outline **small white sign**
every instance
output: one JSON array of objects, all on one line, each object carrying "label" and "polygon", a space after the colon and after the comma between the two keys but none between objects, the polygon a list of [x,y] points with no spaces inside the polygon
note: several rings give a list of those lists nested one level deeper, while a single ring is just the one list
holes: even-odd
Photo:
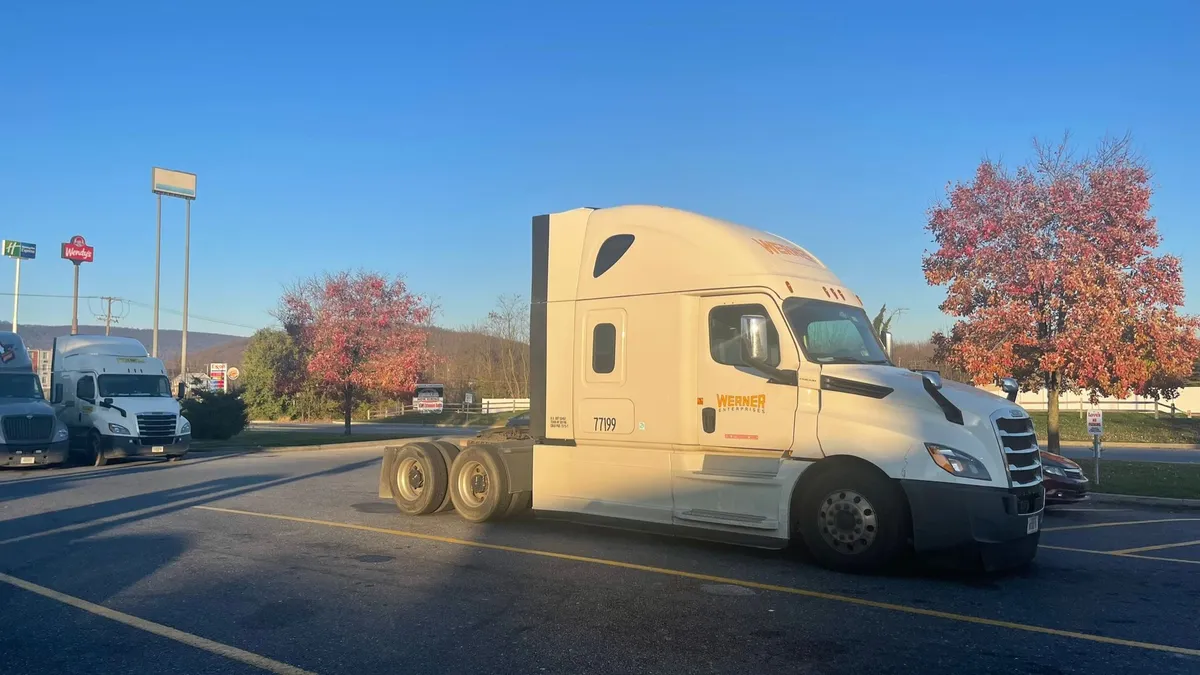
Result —
[{"label": "small white sign", "polygon": [[1086,419],[1089,435],[1103,435],[1103,414],[1101,410],[1088,410]]},{"label": "small white sign", "polygon": [[464,403],[468,405],[474,404],[474,394],[469,392],[464,394]]}]

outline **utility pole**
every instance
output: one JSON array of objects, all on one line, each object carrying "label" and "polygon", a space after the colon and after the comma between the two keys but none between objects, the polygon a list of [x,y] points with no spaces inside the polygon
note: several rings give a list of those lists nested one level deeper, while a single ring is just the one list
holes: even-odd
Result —
[{"label": "utility pole", "polygon": [[104,317],[105,323],[105,335],[109,337],[112,318],[112,304],[115,300],[119,300],[118,298],[110,297],[102,297],[101,300],[107,302],[107,310]]}]

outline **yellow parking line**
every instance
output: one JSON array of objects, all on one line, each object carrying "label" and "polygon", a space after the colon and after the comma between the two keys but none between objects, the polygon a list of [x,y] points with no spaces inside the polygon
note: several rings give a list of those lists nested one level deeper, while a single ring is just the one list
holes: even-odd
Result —
[{"label": "yellow parking line", "polygon": [[1094,554],[1118,557],[1180,563],[1187,564],[1200,565],[1200,560],[1192,560],[1153,556],[1138,555],[1125,552],[1085,549],[1039,544],[1039,548],[1061,551]]},{"label": "yellow parking line", "polygon": [[1193,541],[1155,545],[1127,549],[1112,551],[1115,554],[1120,554],[1125,555],[1137,553],[1167,549],[1172,548],[1191,546],[1200,544],[1200,540],[1193,540]]},{"label": "yellow parking line", "polygon": [[1135,521],[1129,521],[1098,523],[1045,528],[1041,529],[1044,532],[1064,531],[1108,527],[1161,523],[1180,522],[1200,522],[1200,518],[1170,518],[1166,519],[1159,519]]},{"label": "yellow parking line", "polygon": [[208,506],[195,506],[196,509],[227,514],[248,516],[384,534],[413,539],[562,560],[592,564],[715,583],[734,585],[759,590],[775,592],[915,615],[945,619],[965,623],[997,627],[1106,644],[1192,656],[1200,656],[1200,650],[1110,637],[935,610],[791,587],[612,560],[481,542],[400,530],[274,514]]},{"label": "yellow parking line", "polygon": [[316,675],[309,671],[247,651],[102,606],[0,572],[0,581],[27,591],[152,634],[156,635],[279,675]]}]

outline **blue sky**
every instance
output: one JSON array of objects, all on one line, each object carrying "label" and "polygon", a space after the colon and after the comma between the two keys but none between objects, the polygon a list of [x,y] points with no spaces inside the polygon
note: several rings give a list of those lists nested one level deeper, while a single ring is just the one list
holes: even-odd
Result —
[{"label": "blue sky", "polygon": [[[651,203],[680,207],[774,231],[814,251],[869,304],[909,308],[896,325],[899,338],[920,338],[950,322],[936,309],[943,293],[925,285],[920,268],[926,211],[953,179],[968,178],[983,156],[1022,162],[1034,136],[1056,138],[1068,129],[1085,148],[1106,133],[1130,133],[1157,175],[1154,205],[1166,251],[1183,256],[1189,311],[1200,312],[1200,89],[1200,3],[1038,3],[820,3],[517,3],[263,2],[4,3],[0,25],[0,235],[39,244],[39,259],[23,265],[21,323],[68,323],[71,301],[24,294],[70,295],[70,264],[58,258],[58,244],[79,233],[96,247],[97,262],[82,269],[81,295],[119,295],[148,305],[153,299],[155,201],[148,184],[154,164],[199,174],[192,238],[191,329],[240,333],[273,322],[269,315],[285,283],[326,270],[361,267],[405,275],[413,289],[440,298],[442,325],[457,326],[484,316],[499,293],[528,293],[530,216],[581,206]],[[162,307],[182,307],[182,201],[164,200]],[[131,305],[124,323],[149,327],[151,311]],[[13,263],[0,261],[0,292],[11,292]],[[163,312],[162,327],[178,327],[179,315]],[[0,317],[8,318],[11,296],[0,296]]]}]

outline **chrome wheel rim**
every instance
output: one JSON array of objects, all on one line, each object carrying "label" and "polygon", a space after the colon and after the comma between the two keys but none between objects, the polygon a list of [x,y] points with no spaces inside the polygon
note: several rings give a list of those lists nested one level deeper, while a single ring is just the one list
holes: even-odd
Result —
[{"label": "chrome wheel rim", "polygon": [[490,487],[490,480],[484,467],[481,463],[472,460],[465,462],[458,476],[458,489],[459,495],[467,506],[477,508],[483,505]]},{"label": "chrome wheel rim", "polygon": [[823,539],[830,547],[842,553],[851,554],[859,554],[869,549],[876,538],[878,531],[877,514],[870,502],[862,494],[849,490],[836,490],[827,495],[820,504],[817,516],[817,525]]},{"label": "chrome wheel rim", "polygon": [[397,486],[401,497],[407,501],[415,501],[419,499],[424,490],[425,484],[425,477],[420,464],[416,459],[409,457],[402,460],[397,468]]}]

